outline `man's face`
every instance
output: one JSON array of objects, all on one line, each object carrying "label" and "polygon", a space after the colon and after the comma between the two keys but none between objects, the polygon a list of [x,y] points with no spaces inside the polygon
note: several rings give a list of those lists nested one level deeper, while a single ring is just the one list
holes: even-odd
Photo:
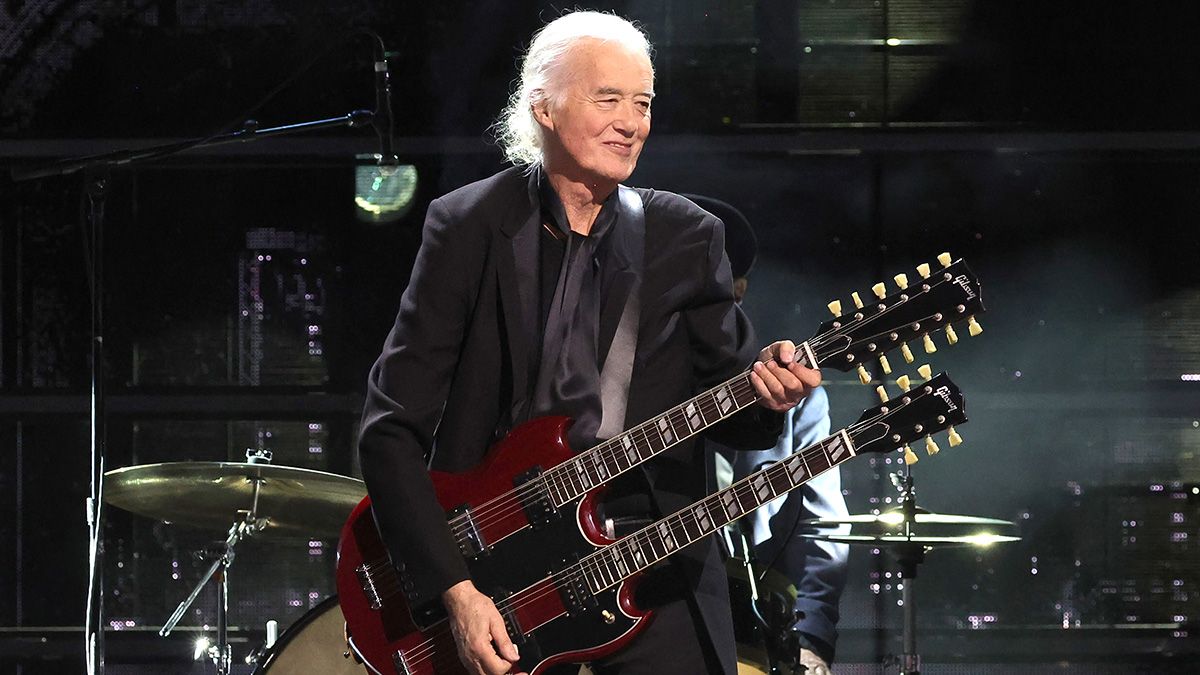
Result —
[{"label": "man's face", "polygon": [[546,169],[590,184],[620,183],[631,176],[650,128],[650,106],[653,93],[653,77],[651,65],[645,54],[632,51],[618,44],[587,40],[567,54],[562,99],[556,103],[548,102],[535,108],[535,117],[545,130]]}]

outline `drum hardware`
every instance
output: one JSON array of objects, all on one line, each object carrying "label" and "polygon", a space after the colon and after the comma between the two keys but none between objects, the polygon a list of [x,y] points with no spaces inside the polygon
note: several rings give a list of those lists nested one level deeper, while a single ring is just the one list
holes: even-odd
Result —
[{"label": "drum hardware", "polygon": [[985,546],[995,543],[1017,541],[1020,537],[996,534],[988,531],[976,531],[970,534],[925,534],[935,525],[960,527],[988,525],[1013,526],[1011,521],[971,516],[932,513],[917,506],[911,464],[904,471],[891,474],[890,479],[900,494],[900,505],[898,509],[875,515],[857,515],[836,519],[810,519],[802,522],[807,525],[870,524],[881,526],[888,531],[865,535],[804,533],[804,537],[826,541],[886,548],[895,557],[900,568],[900,577],[903,581],[902,595],[903,609],[903,652],[899,657],[889,656],[884,663],[885,669],[897,665],[900,675],[920,675],[920,658],[916,649],[916,619],[915,582],[918,567],[924,560],[925,554],[935,548],[972,545]]},{"label": "drum hardware", "polygon": [[772,569],[763,570],[754,558],[753,548],[736,523],[723,529],[722,533],[730,556],[726,565],[729,582],[738,651],[738,675],[798,675],[804,671],[798,660],[800,646],[792,627],[801,616],[794,608],[797,593],[796,588],[784,575]]},{"label": "drum hardware", "polygon": [[182,462],[132,466],[104,473],[104,488],[106,501],[131,512],[167,522],[175,522],[210,530],[235,514],[224,541],[213,550],[199,553],[203,559],[214,559],[204,575],[159,631],[160,636],[168,636],[210,580],[217,579],[217,644],[197,643],[197,660],[204,655],[213,660],[219,675],[230,674],[232,653],[228,638],[228,579],[238,542],[255,535],[273,538],[304,537],[336,537],[345,518],[366,493],[361,480],[307,469],[272,465],[270,451],[248,450],[246,463]]},{"label": "drum hardware", "polygon": [[322,601],[285,630],[274,644],[261,648],[252,675],[361,675],[365,672],[363,664],[349,648],[346,626],[335,595]]}]

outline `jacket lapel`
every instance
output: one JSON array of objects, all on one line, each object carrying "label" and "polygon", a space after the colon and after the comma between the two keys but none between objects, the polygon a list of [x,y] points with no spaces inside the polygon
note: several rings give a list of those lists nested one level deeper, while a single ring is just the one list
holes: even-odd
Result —
[{"label": "jacket lapel", "polygon": [[534,192],[525,189],[501,223],[499,229],[503,236],[497,239],[496,245],[498,285],[504,329],[510,349],[513,387],[511,419],[513,424],[523,421],[529,408],[530,374],[531,357],[530,348],[538,332],[536,328],[537,306],[538,237],[540,214]]}]

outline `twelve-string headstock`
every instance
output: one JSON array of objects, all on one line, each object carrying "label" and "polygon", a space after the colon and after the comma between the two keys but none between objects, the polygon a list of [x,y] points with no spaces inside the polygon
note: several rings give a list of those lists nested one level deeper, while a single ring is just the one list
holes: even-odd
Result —
[{"label": "twelve-string headstock", "polygon": [[862,384],[869,384],[873,379],[866,364],[872,364],[880,379],[893,371],[886,354],[897,347],[908,364],[916,359],[908,343],[919,339],[926,354],[936,353],[937,347],[931,336],[936,332],[943,332],[949,345],[957,344],[959,337],[953,324],[966,321],[968,335],[975,336],[983,331],[975,316],[984,312],[978,280],[962,260],[953,261],[949,253],[942,253],[937,259],[942,268],[934,272],[926,262],[916,267],[920,280],[910,284],[907,274],[898,274],[893,278],[898,290],[889,295],[885,283],[877,283],[871,288],[876,300],[865,303],[858,292],[851,293],[854,310],[843,313],[842,302],[835,300],[827,305],[835,318],[822,324],[819,331],[818,365],[846,371],[856,370]]}]

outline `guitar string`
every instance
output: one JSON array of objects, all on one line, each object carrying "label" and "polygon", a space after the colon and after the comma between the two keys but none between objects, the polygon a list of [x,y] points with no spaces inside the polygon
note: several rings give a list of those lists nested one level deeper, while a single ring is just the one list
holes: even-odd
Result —
[{"label": "guitar string", "polygon": [[[592,586],[586,575],[590,572],[596,573],[600,564],[591,560],[611,551],[615,547],[655,531],[663,524],[673,525],[673,521],[677,521],[687,534],[681,519],[699,504],[694,504],[609,546],[599,549],[573,566],[543,578],[514,596],[506,599],[497,605],[499,610],[515,612],[543,599],[549,594],[558,592],[560,580],[587,583],[589,592]],[[759,500],[753,484],[756,477],[765,477],[772,472],[785,474],[790,484],[794,481],[784,465],[793,457],[789,456],[743,479],[736,484],[718,494],[734,493],[736,500],[739,493],[744,494],[748,491],[750,499]],[[873,418],[849,425],[843,430],[848,434],[857,434],[858,429],[875,424],[927,395],[922,392],[886,412],[881,412]],[[656,559],[652,562],[642,564],[638,569],[594,591],[597,595],[615,586],[677,551],[680,547],[659,556],[649,541],[638,546],[647,546]],[[411,648],[414,664],[439,656],[428,657],[427,652],[435,647],[434,642],[444,634],[444,630]],[[800,457],[808,470],[808,456],[827,456],[825,445],[839,436],[840,432],[792,455]],[[710,528],[709,532],[697,536],[685,546],[700,540],[725,525],[744,516],[762,504],[744,511],[731,518],[726,511],[724,524]],[[795,489],[841,462],[832,462],[815,474],[810,472],[803,480],[792,485],[785,493]],[[562,615],[561,611],[537,626],[530,628],[529,633]],[[593,576],[603,582],[604,576]],[[702,501],[707,501],[717,495],[713,495]],[[783,493],[770,497],[773,499]],[[405,653],[406,661],[409,654]]]},{"label": "guitar string", "polygon": [[[511,505],[507,513],[502,512],[498,516],[495,514],[491,514],[491,518],[484,518],[480,519],[480,528],[488,525],[492,525],[499,520],[503,520],[505,518],[510,518],[515,515],[521,512],[524,508],[523,504],[517,503]],[[378,567],[381,566],[388,565],[388,561],[384,558],[385,559],[376,563],[367,563],[367,566],[371,568],[373,571],[377,571]],[[738,384],[745,384],[749,382],[745,375],[745,374],[737,376],[734,380],[739,380]],[[872,337],[876,337],[879,335],[884,335],[881,333],[863,340],[859,340],[859,342],[872,339]],[[681,442],[691,436],[686,436],[679,439],[677,442]],[[673,413],[680,412],[676,410],[673,410],[667,413],[667,417],[668,416]],[[935,315],[929,315],[931,316],[920,319],[920,321],[925,321],[926,318],[930,318]],[[456,530],[455,533],[460,534],[463,532],[460,530]],[[665,448],[662,450],[656,450],[656,453],[660,452],[664,452]],[[746,406],[752,405],[750,401]],[[692,436],[696,434],[696,432],[692,432]],[[741,392],[735,395],[740,396]],[[656,422],[656,420],[652,420],[652,422]],[[601,453],[601,457],[605,455]],[[888,333],[885,330],[884,333]],[[711,406],[715,404],[710,404]],[[564,461],[564,466],[566,463]],[[647,439],[648,442],[648,436]]]},{"label": "guitar string", "polygon": [[[590,592],[591,585],[587,577],[588,572],[597,573],[602,563],[592,559],[616,546],[655,531],[659,526],[673,520],[699,505],[697,503],[662,520],[597,551],[572,566],[543,578],[525,589],[497,604],[497,610],[515,612],[558,592],[562,581],[586,583]],[[786,473],[783,464],[790,458],[785,458],[750,476],[718,494],[735,493],[757,499],[752,482],[758,475],[781,470]],[[445,634],[443,628],[439,632],[404,652],[405,661],[416,664],[437,657],[436,653],[431,656],[429,652],[436,647],[435,640]],[[611,582],[594,593],[601,593],[662,560],[681,549],[680,547],[659,556],[650,542],[644,542],[656,559],[643,565],[620,580]],[[836,435],[793,454],[800,456],[807,467],[809,457],[826,456],[824,445]],[[726,522],[696,537],[685,546],[699,541],[702,537],[710,535],[721,527],[744,516],[754,509],[740,511],[735,517],[725,516]],[[788,491],[793,490],[841,462],[835,462],[815,474],[809,474],[800,482],[792,486]],[[532,628],[528,632],[560,617],[561,613]],[[848,434],[853,427],[865,423],[856,423],[845,428]],[[713,495],[702,501],[708,501]],[[413,658],[409,659],[410,650]]]},{"label": "guitar string", "polygon": [[[500,520],[514,516],[524,510],[524,505],[519,503],[510,503],[508,504],[497,504],[491,509],[485,511],[477,521],[477,526],[482,528],[494,524]],[[615,450],[606,454],[604,448],[601,446],[597,446],[592,452],[599,451],[599,456],[604,459],[615,459],[619,450]],[[679,408],[685,407],[686,403],[681,405],[658,418],[649,421],[653,424],[660,419],[664,419],[682,412]],[[749,383],[748,377],[748,373],[743,373],[730,380],[737,385],[745,385]],[[870,317],[864,317],[863,322],[867,323],[872,320],[881,316],[890,310],[901,305],[893,305],[893,306],[882,311],[881,312]],[[692,432],[689,436],[679,437],[676,441],[672,441],[670,445],[666,445],[662,450],[655,451],[655,454],[661,452],[683,440],[685,440],[699,432]],[[457,526],[452,524],[451,528],[456,535],[462,535],[464,525],[459,525]],[[876,338],[891,331],[884,331],[875,335],[855,341],[859,343]],[[702,410],[709,408],[708,412],[713,412],[712,408],[716,405],[710,402],[706,407],[702,400],[700,406]],[[387,564],[387,560],[385,559],[373,564],[367,563],[370,567],[374,568],[378,565]],[[638,427],[649,426],[645,423],[625,433],[631,433],[640,429]],[[825,336],[821,335],[814,338],[810,343],[810,348],[814,342],[819,342],[818,338]],[[735,392],[735,399],[745,393],[744,391]],[[921,321],[925,321],[927,319],[932,318],[936,315],[931,315],[918,320]],[[580,456],[567,461],[569,462],[574,462],[584,456]],[[940,281],[931,286],[931,288],[946,282],[944,281]],[[642,430],[644,438],[649,442],[649,437],[645,435],[645,430]],[[751,404],[753,402],[749,402],[744,406],[739,406],[738,410]],[[496,507],[508,507],[506,511],[495,508]],[[618,474],[610,474],[609,479],[613,476]],[[565,466],[568,462],[564,462],[561,466]],[[676,424],[672,424],[672,428],[673,430]],[[842,330],[840,328],[834,330]],[[499,514],[495,513],[499,510]],[[601,480],[608,480],[606,478]],[[728,413],[731,415],[734,413]],[[632,469],[632,463],[630,467]]]},{"label": "guitar string", "polygon": [[[475,528],[483,529],[500,521],[519,515],[525,508],[525,504],[508,499],[503,502],[493,504],[490,508],[482,509],[477,513],[472,512]],[[568,460],[553,468],[565,467],[569,464],[576,465],[583,463],[580,459],[593,456],[606,462],[626,455],[619,447],[609,448],[603,446],[611,445],[608,441],[589,451]],[[660,450],[654,450],[648,436],[642,431],[653,452],[651,458],[656,455],[696,434],[700,431],[693,431],[685,436],[676,436],[674,440]],[[456,537],[464,534],[469,531],[472,523],[468,521],[456,523],[451,522],[451,528]],[[744,373],[734,378],[734,386],[741,388],[749,387],[752,392],[754,388],[749,384],[748,373]],[[702,401],[699,405],[702,410],[711,413],[720,413],[719,406],[711,401],[706,403]],[[662,416],[649,421],[650,429],[661,419],[666,419],[681,411],[673,409]],[[884,331],[856,341],[851,345],[876,339],[893,331]],[[724,416],[731,416],[745,407],[747,407],[757,400],[756,398],[742,406],[738,406],[737,411],[731,412]],[[648,424],[644,423],[621,435],[632,434]],[[735,399],[740,399],[747,391],[742,390],[734,394]],[[610,472],[608,477],[601,479],[601,483],[610,479],[618,474]],[[934,317],[936,315],[929,315],[918,320],[919,323]],[[649,459],[640,457],[641,453],[639,451],[639,464]],[[594,485],[585,490],[581,494],[594,489]],[[505,495],[517,496],[513,490]],[[714,422],[701,427],[701,429],[716,423]],[[677,424],[670,423],[673,430]],[[636,465],[631,463],[629,469]],[[703,415],[706,419],[711,415]],[[624,469],[621,473],[628,470]]]},{"label": "guitar string", "polygon": [[[922,290],[919,295],[911,297],[903,302],[894,304],[890,306],[886,306],[878,312],[869,316],[865,316],[861,319],[853,319],[847,323],[817,335],[808,341],[810,349],[817,351],[838,339],[835,335],[859,324],[868,325],[890,314],[895,310],[905,306],[914,299],[925,295],[942,285],[951,282],[952,277],[946,278],[949,273],[944,273],[930,285],[928,290]],[[606,451],[604,446],[613,445],[613,453],[608,457],[615,457],[617,443],[612,442],[635,431],[648,424],[643,424],[601,444],[554,467],[556,469],[565,465],[569,462],[580,464],[593,454]],[[509,491],[486,502],[481,503],[474,513],[486,513],[491,502],[496,502],[503,499],[518,495],[525,496],[524,488],[536,488],[539,481],[532,481],[519,488]],[[696,397],[693,401],[704,398],[712,391],[738,384],[743,380],[748,381],[749,370],[716,387]],[[894,330],[885,330],[870,336],[851,341],[845,349],[850,350],[854,345],[874,340]],[[451,521],[451,528],[470,528],[470,522],[465,515],[456,517],[457,523]],[[674,408],[658,418],[654,418],[648,422],[655,422],[659,419],[665,418],[682,410],[688,403],[684,403]],[[921,323],[936,316],[936,313],[919,319],[914,323]],[[690,437],[690,435],[680,438],[678,442]],[[465,530],[459,529],[455,534],[460,534]],[[497,506],[508,506],[505,504],[498,504]]]}]

